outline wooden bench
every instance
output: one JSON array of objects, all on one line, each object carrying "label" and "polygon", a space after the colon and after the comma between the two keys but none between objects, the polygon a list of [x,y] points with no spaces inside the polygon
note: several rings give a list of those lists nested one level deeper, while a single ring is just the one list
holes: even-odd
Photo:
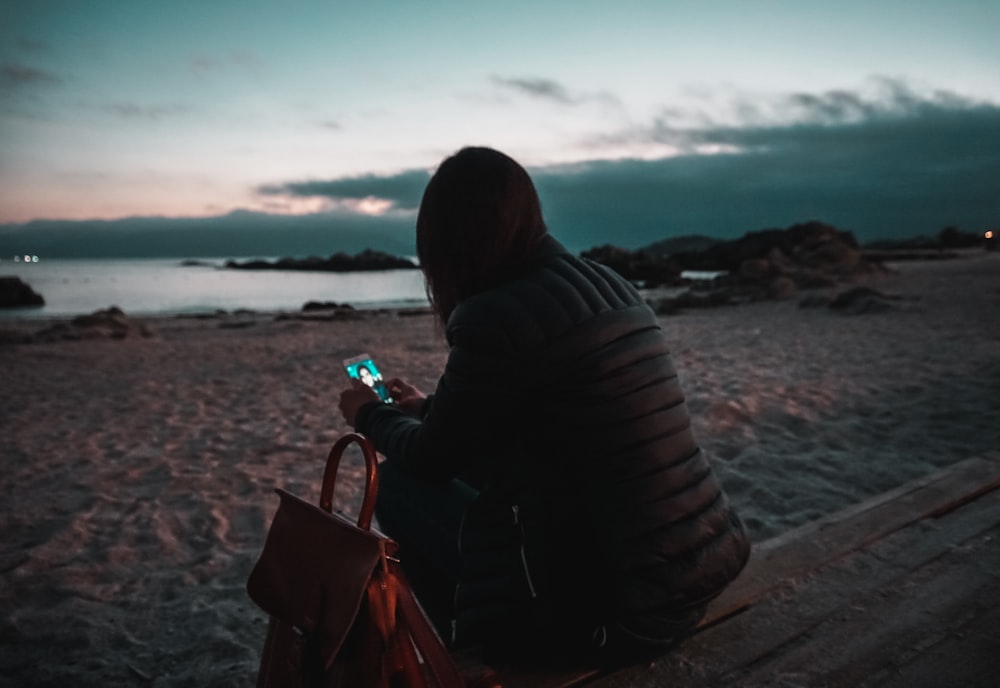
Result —
[{"label": "wooden bench", "polygon": [[[745,572],[711,606],[695,635],[675,652],[653,662],[610,673],[499,669],[505,688],[602,688],[778,684],[774,676],[785,676],[789,685],[904,685],[916,675],[927,675],[919,649],[952,642],[949,655],[930,668],[941,666],[945,658],[958,664],[947,671],[966,671],[965,685],[992,685],[992,658],[1000,654],[1000,631],[992,635],[989,629],[1000,628],[1000,473],[1000,450],[966,460],[755,546]],[[995,644],[994,654],[954,643],[956,629],[965,629],[972,643]],[[474,658],[462,655],[459,662],[469,667]]]}]

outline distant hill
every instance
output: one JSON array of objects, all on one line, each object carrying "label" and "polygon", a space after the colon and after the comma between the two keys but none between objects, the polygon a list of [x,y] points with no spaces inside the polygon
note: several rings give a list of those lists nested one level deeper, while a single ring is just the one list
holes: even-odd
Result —
[{"label": "distant hill", "polygon": [[687,235],[683,236],[663,239],[643,248],[654,255],[667,256],[678,253],[687,253],[703,251],[715,245],[723,242],[724,240],[701,235]]},{"label": "distant hill", "polygon": [[78,221],[38,220],[22,224],[0,226],[0,258],[28,254],[52,258],[247,258],[256,257],[328,255],[339,252],[357,253],[368,248],[395,255],[415,255],[413,218],[327,215],[288,216],[238,211],[223,216],[199,218],[134,217],[117,220],[94,220]]}]

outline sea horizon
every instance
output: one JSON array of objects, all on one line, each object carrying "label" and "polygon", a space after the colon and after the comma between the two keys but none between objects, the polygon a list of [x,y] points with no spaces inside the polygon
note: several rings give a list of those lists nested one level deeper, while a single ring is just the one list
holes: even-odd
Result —
[{"label": "sea horizon", "polygon": [[46,259],[42,255],[0,259],[0,276],[16,276],[46,300],[44,306],[0,310],[0,319],[69,317],[86,314],[115,306],[131,316],[192,315],[239,311],[284,312],[301,310],[307,302],[332,302],[360,309],[424,307],[428,305],[420,270],[329,272],[286,270],[245,270],[225,268],[226,258],[118,258],[108,259],[68,258]]}]

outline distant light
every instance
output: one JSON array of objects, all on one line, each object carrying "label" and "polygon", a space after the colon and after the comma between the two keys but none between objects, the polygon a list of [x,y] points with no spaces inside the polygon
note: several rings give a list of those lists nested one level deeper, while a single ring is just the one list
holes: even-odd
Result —
[{"label": "distant light", "polygon": [[39,259],[37,255],[32,255],[32,262],[36,263],[39,262]]},{"label": "distant light", "polygon": [[989,230],[985,232],[985,238],[988,240],[992,239],[994,235],[993,231]]}]

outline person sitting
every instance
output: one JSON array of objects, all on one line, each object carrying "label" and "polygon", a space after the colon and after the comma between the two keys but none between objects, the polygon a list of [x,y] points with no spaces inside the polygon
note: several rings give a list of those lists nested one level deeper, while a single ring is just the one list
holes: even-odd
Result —
[{"label": "person sitting", "polygon": [[702,618],[707,604],[738,576],[749,556],[749,539],[692,432],[688,409],[660,322],[632,285],[610,269],[570,253],[547,231],[536,190],[526,170],[507,155],[489,148],[469,147],[444,160],[426,186],[416,224],[417,251],[429,298],[450,347],[446,365],[433,394],[426,395],[401,377],[386,380],[395,404],[381,403],[372,391],[357,381],[340,393],[339,407],[347,423],[371,438],[382,456],[377,518],[384,532],[399,542],[401,560],[417,594],[454,647],[483,646],[491,658],[527,660],[557,656],[581,665],[615,666],[664,653],[690,634]]}]

